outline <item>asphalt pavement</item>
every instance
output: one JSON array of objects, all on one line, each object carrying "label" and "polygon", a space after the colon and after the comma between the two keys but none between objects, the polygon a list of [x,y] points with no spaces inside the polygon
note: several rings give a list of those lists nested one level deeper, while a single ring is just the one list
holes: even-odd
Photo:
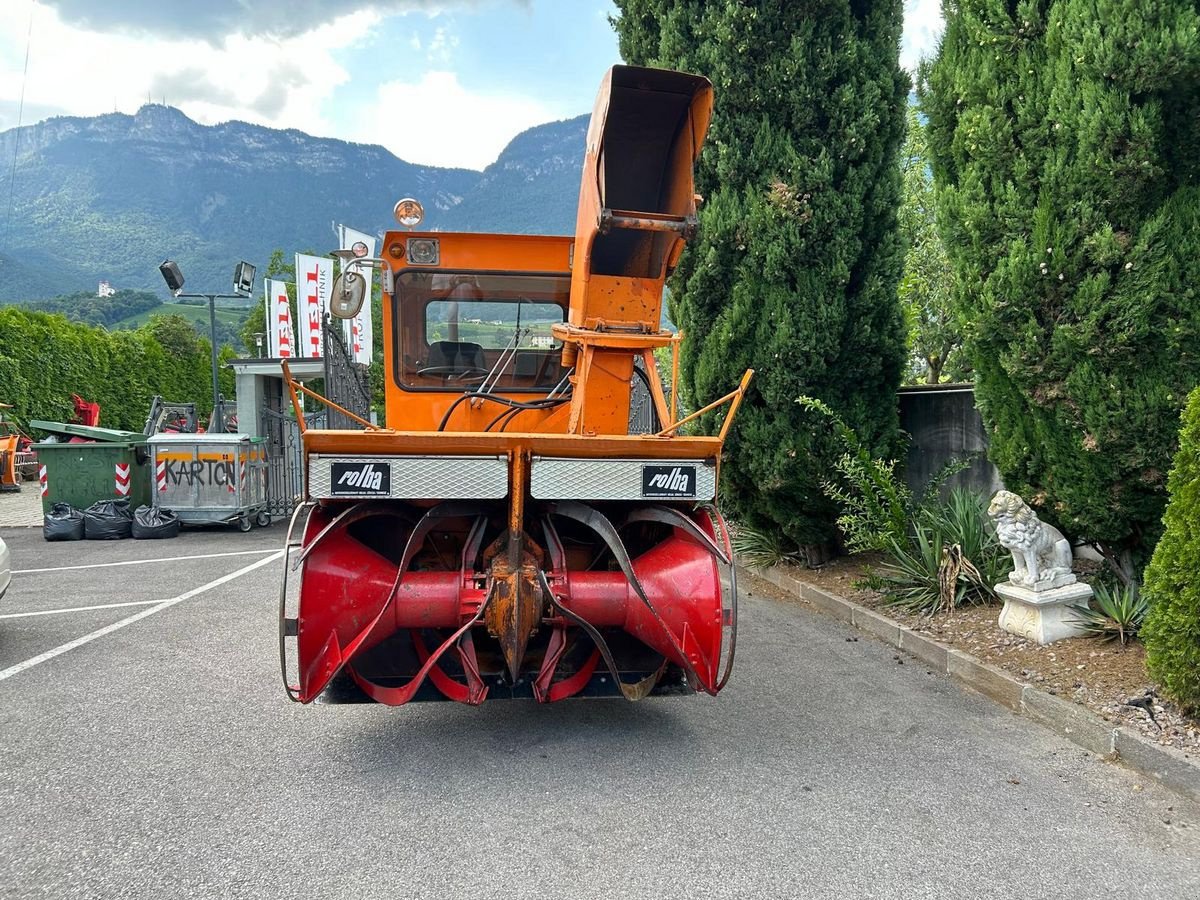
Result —
[{"label": "asphalt pavement", "polygon": [[722,696],[556,703],[490,701],[478,710],[444,702],[403,707],[296,705],[286,700],[278,676],[276,610],[282,528],[192,532],[167,542],[45,544],[36,529],[0,529],[13,552],[14,584],[0,605],[0,898],[456,898],[853,897],[1186,898],[1200,895],[1200,809],[1144,777],[1100,759],[878,644],[797,604],[744,595],[735,674]]}]

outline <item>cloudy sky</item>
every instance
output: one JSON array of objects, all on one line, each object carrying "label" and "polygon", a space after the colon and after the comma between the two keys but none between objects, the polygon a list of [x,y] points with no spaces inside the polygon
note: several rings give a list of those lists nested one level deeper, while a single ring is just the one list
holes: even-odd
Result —
[{"label": "cloudy sky", "polygon": [[[349,140],[381,144],[408,162],[483,169],[516,133],[536,124],[589,112],[601,73],[618,58],[616,38],[606,19],[615,9],[610,0],[93,0],[0,0],[0,131],[22,122],[29,124],[54,115],[94,115],[115,111],[133,113],[149,99],[179,107],[191,118],[209,124],[236,119]],[[905,0],[904,63],[910,65],[932,48],[940,23],[940,0]]]}]

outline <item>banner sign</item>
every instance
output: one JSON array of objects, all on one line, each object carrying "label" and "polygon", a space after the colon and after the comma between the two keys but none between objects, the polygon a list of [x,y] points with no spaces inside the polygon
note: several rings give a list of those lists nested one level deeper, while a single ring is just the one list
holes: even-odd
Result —
[{"label": "banner sign", "polygon": [[266,279],[267,317],[269,336],[269,353],[272,358],[291,358],[295,356],[295,340],[289,301],[285,282]]},{"label": "banner sign", "polygon": [[303,333],[300,338],[299,357],[318,358],[323,357],[323,342],[322,325],[324,315],[328,308],[333,278],[333,264],[331,259],[296,254],[295,261],[298,313],[301,320]]},{"label": "banner sign", "polygon": [[[354,318],[344,321],[345,337],[355,363],[368,365],[372,362],[373,351],[371,295],[372,291],[373,269],[367,266],[355,266],[353,271],[362,276],[366,282],[366,300],[359,312]],[[367,245],[367,257],[375,257],[376,238],[340,224],[337,228],[339,235],[339,249],[349,249],[359,240]]]}]

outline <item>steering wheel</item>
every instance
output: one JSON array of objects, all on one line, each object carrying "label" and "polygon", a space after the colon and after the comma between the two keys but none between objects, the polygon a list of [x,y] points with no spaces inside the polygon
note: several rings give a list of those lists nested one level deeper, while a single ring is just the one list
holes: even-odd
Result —
[{"label": "steering wheel", "polygon": [[417,376],[433,376],[460,380],[471,377],[485,377],[490,370],[474,366],[441,365],[422,368],[417,370]]}]

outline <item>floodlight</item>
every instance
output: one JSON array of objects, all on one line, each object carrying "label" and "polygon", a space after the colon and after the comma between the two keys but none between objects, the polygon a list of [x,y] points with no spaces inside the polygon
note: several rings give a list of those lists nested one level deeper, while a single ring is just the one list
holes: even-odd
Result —
[{"label": "floodlight", "polygon": [[159,267],[161,273],[168,288],[173,294],[177,295],[182,291],[184,284],[184,277],[177,263],[171,260],[165,260]]},{"label": "floodlight", "polygon": [[245,261],[240,261],[236,267],[233,276],[233,286],[235,293],[247,295],[252,295],[254,288],[254,282],[256,270],[255,266]]}]

